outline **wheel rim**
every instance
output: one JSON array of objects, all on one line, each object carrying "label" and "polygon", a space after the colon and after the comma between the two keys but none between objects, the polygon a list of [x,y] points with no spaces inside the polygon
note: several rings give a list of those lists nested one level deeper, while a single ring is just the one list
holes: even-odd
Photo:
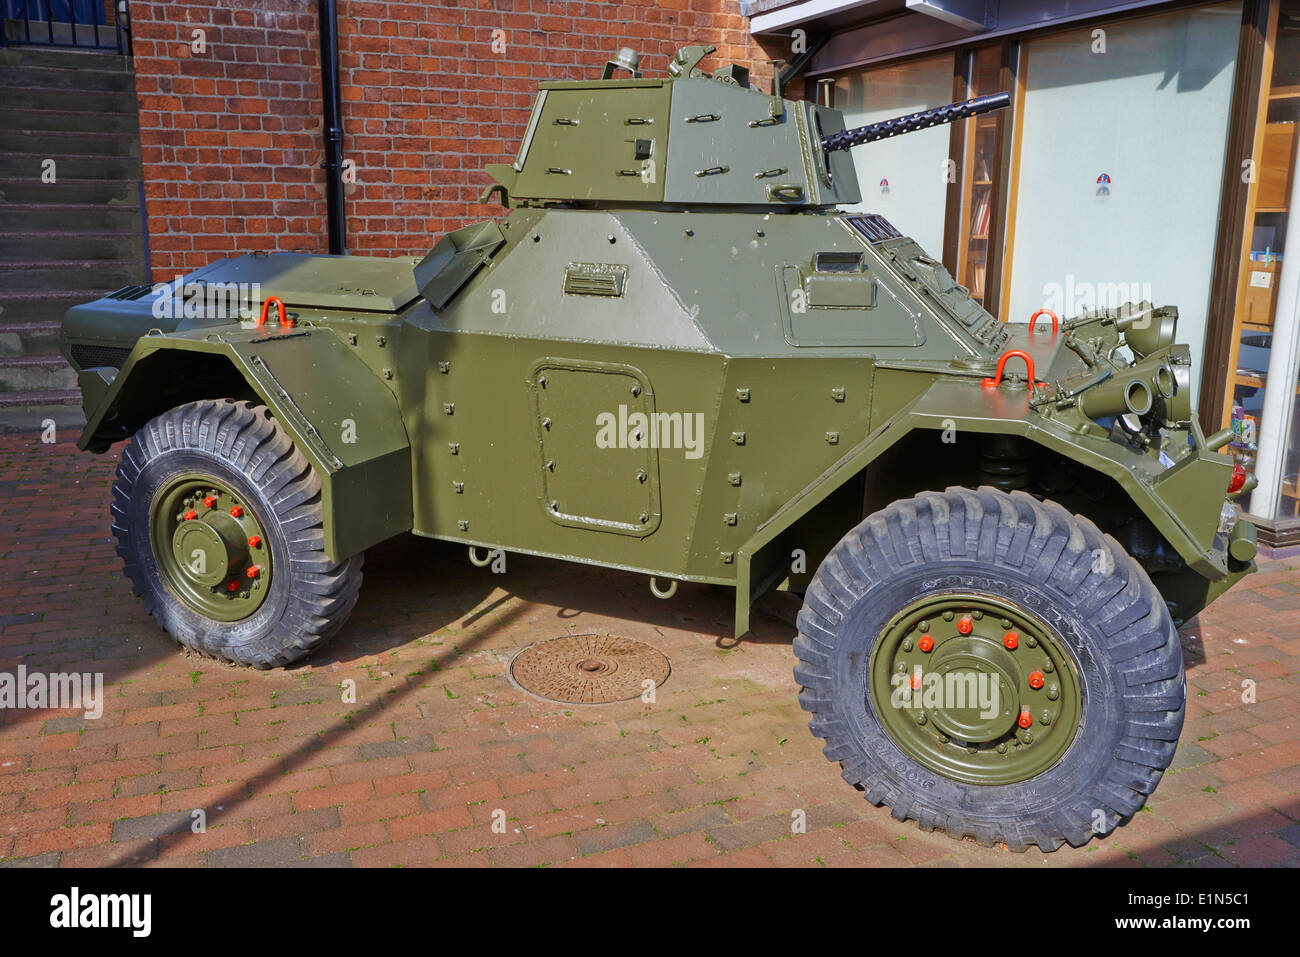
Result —
[{"label": "wheel rim", "polygon": [[271,554],[263,526],[250,503],[228,485],[207,475],[191,474],[177,478],[157,492],[152,507],[151,545],[160,574],[182,602],[203,616],[220,621],[236,621],[252,615],[266,598],[272,582]]},{"label": "wheel rim", "polygon": [[915,603],[894,617],[884,630],[871,656],[867,706],[875,711],[891,738],[907,755],[933,771],[967,784],[996,785],[1025,781],[1048,770],[1061,758],[1075,737],[1081,717],[1081,698],[1075,665],[1054,633],[1030,614],[1010,601],[974,594],[949,594]]}]

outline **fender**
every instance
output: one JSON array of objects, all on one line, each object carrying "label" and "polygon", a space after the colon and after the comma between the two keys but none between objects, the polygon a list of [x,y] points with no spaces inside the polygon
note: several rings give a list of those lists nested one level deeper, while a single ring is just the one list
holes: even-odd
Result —
[{"label": "fender", "polygon": [[291,328],[269,326],[143,335],[93,408],[87,408],[87,425],[77,444],[83,450],[105,451],[112,442],[129,436],[153,416],[184,402],[229,395],[229,381],[221,396],[214,395],[211,385],[177,381],[176,367],[210,370],[228,364],[227,379],[237,376],[262,400],[313,466],[322,484],[325,550],[332,560],[340,561],[412,527],[411,457],[408,439],[395,395],[372,370],[328,329],[307,325]]},{"label": "fender", "polygon": [[[1196,490],[1226,489],[1232,474],[1231,458],[1204,449],[1204,440],[1193,422],[1198,447],[1167,471],[1107,439],[1073,433],[1046,417],[1026,413],[1025,394],[979,388],[978,381],[940,378],[886,420],[766,520],[736,554],[735,635],[743,635],[749,628],[750,609],[771,581],[754,586],[751,565],[758,552],[902,438],[917,429],[940,430],[956,429],[960,435],[995,434],[1019,435],[1088,466],[1114,479],[1194,572],[1210,584],[1210,596],[1217,595],[1254,567],[1229,568],[1225,536],[1216,534],[1217,507]],[[951,409],[981,409],[983,414],[953,415]]]}]

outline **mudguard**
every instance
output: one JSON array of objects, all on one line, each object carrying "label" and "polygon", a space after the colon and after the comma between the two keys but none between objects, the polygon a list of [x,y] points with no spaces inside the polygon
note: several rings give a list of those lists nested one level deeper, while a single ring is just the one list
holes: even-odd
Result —
[{"label": "mudguard", "polygon": [[[181,360],[202,361],[206,369],[225,361],[266,405],[314,467],[320,479],[325,523],[325,551],[338,562],[394,535],[410,530],[412,523],[410,447],[396,398],[384,382],[329,329],[307,326],[286,328],[270,325],[142,336],[93,409],[87,408],[87,425],[78,442],[79,448],[100,450],[128,435],[153,416],[180,402],[160,399],[157,383],[174,377]],[[198,390],[179,401],[217,397]]]},{"label": "mudguard", "polygon": [[[1203,582],[1205,593],[1198,602],[1207,604],[1255,567],[1253,562],[1243,565],[1229,561],[1227,534],[1217,533],[1217,502],[1232,475],[1232,459],[1204,448],[1203,439],[1173,466],[1165,467],[1107,440],[1075,434],[1051,419],[1025,413],[1025,398],[979,387],[978,379],[939,378],[890,417],[771,516],[737,552],[736,635],[744,634],[749,628],[750,609],[769,583],[753,581],[753,563],[758,552],[867,467],[873,460],[915,429],[951,430],[958,435],[1000,434],[1022,436],[1090,467],[1113,479]],[[981,409],[981,414],[954,415],[952,409]]]}]

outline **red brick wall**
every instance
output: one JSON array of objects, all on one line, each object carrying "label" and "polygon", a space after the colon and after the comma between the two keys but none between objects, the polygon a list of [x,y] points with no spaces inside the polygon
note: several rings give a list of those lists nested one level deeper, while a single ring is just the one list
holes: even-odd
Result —
[{"label": "red brick wall", "polygon": [[[392,3],[385,0],[339,0],[339,36],[346,158],[355,161],[357,183],[346,186],[349,251],[423,255],[440,234],[474,220],[499,214],[499,206],[477,206],[478,193],[490,182],[482,165],[513,159],[541,79],[595,77],[613,49],[627,44],[640,52],[643,71],[661,75],[676,48],[695,41],[719,47],[706,69],[732,61],[748,66],[763,90],[771,79],[768,55],[752,41],[736,0],[631,0],[622,3],[551,0],[471,0],[461,3]],[[152,270],[159,281],[224,256],[262,249],[322,252],[326,247],[319,37],[316,0],[257,0],[233,11],[205,3],[133,1],[134,48]],[[493,52],[494,30],[504,31],[505,53]],[[205,52],[192,49],[195,29],[204,31]],[[790,59],[789,49],[773,48],[770,56]]]}]

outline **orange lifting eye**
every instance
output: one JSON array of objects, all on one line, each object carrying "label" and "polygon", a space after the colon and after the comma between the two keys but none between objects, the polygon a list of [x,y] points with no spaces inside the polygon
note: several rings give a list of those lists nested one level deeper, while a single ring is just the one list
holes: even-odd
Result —
[{"label": "orange lifting eye", "polygon": [[1004,370],[1007,360],[1013,357],[1018,357],[1024,360],[1027,367],[1028,377],[1035,386],[1046,386],[1044,382],[1036,380],[1034,362],[1031,356],[1023,350],[1009,350],[1001,355],[998,362],[994,378],[983,378],[982,383],[985,388],[997,387],[1001,384]]},{"label": "orange lifting eye", "polygon": [[1059,320],[1057,314],[1049,309],[1043,308],[1035,312],[1031,317],[1029,324],[1031,334],[1033,334],[1036,327],[1036,323],[1040,316],[1046,315],[1050,317],[1052,325],[1052,334],[1054,338],[1057,335],[1059,327]]},{"label": "orange lifting eye", "polygon": [[274,303],[278,306],[279,322],[280,327],[290,328],[294,328],[294,321],[287,317],[285,306],[282,300],[277,296],[270,296],[264,301],[259,318],[255,325],[259,327],[265,325],[271,304]]}]

